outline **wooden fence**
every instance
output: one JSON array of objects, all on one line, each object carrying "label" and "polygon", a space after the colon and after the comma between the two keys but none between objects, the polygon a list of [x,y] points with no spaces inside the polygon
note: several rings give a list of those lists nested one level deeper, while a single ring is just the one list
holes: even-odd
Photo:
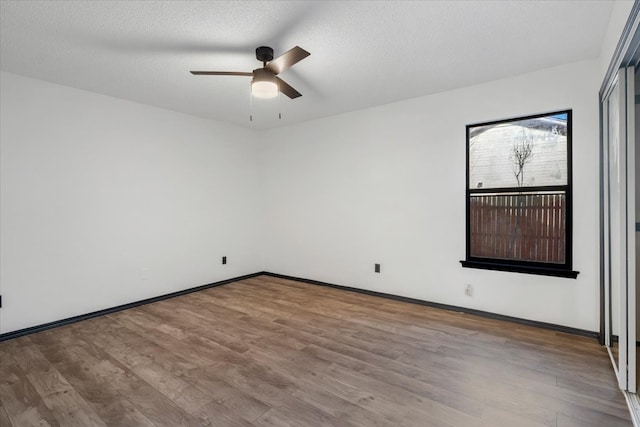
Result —
[{"label": "wooden fence", "polygon": [[470,232],[471,256],[480,257],[553,263],[565,263],[566,219],[566,200],[564,194],[539,194],[473,195],[470,201],[470,213],[471,217]]}]

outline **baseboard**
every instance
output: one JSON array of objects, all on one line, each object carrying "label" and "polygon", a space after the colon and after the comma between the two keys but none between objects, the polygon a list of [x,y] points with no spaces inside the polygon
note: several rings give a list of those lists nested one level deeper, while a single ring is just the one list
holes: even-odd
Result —
[{"label": "baseboard", "polygon": [[338,285],[309,279],[290,276],[268,272],[262,272],[261,274],[273,277],[287,279],[301,282],[309,284],[333,288],[400,301],[422,305],[441,309],[475,315],[487,318],[504,321],[551,330],[564,333],[588,337],[597,339],[599,336],[599,332],[591,331],[554,324],[536,321],[504,315],[463,307],[439,303],[374,291],[346,286]]},{"label": "baseboard", "polygon": [[634,427],[640,427],[640,400],[639,396],[635,393],[631,393],[627,391],[623,391],[631,416],[632,422]]},{"label": "baseboard", "polygon": [[220,281],[158,296],[121,305],[101,310],[35,326],[6,333],[0,334],[0,342],[43,331],[62,326],[93,318],[139,306],[172,298],[203,290],[235,282],[241,280],[256,277],[264,273],[254,273]]},{"label": "baseboard", "polygon": [[385,293],[323,282],[310,279],[296,277],[264,271],[199,286],[159,296],[133,302],[93,312],[72,317],[6,333],[0,335],[0,342],[16,338],[89,319],[143,305],[164,300],[191,293],[263,275],[296,281],[309,284],[327,287],[379,297],[452,311],[460,312],[479,316],[487,318],[499,320],[571,334],[593,338],[598,338],[599,333],[591,331],[559,325],[514,317],[463,307],[450,305]]}]

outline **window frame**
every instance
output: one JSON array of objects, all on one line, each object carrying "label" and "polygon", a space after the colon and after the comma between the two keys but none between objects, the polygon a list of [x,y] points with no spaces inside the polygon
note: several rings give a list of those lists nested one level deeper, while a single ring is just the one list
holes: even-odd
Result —
[{"label": "window frame", "polygon": [[[573,247],[573,190],[572,167],[572,109],[566,109],[557,111],[466,125],[466,180],[465,187],[466,225],[466,259],[460,261],[463,267],[533,274],[571,278],[576,278],[579,272],[573,270],[572,263]],[[551,116],[567,113],[567,185],[528,186],[524,187],[484,188],[470,188],[470,130],[479,126],[484,126],[509,123]],[[565,253],[564,264],[544,262],[471,256],[471,200],[473,196],[484,194],[504,194],[517,192],[523,193],[522,189],[526,189],[525,193],[530,193],[546,191],[564,191],[565,199]]]}]

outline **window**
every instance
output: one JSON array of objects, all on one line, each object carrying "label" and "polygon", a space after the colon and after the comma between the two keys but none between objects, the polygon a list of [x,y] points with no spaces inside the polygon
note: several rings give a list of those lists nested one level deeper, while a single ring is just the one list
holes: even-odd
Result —
[{"label": "window", "polygon": [[579,272],[572,271],[572,233],[571,134],[572,112],[568,110],[467,126],[466,260],[460,262],[466,267],[501,270],[575,278]]}]

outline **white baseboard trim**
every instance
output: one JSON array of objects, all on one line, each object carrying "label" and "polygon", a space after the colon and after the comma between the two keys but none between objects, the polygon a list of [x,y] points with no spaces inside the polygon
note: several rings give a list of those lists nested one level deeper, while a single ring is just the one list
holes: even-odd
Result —
[{"label": "white baseboard trim", "polygon": [[630,411],[631,417],[634,427],[640,427],[640,397],[636,393],[632,393],[625,391],[623,391],[624,396]]},{"label": "white baseboard trim", "polygon": [[[632,422],[634,427],[640,427],[640,397],[635,393],[631,393],[625,390],[621,390],[625,398],[630,414]],[[618,373],[617,364],[613,355],[610,347],[606,347],[607,350],[612,363],[612,366],[615,372],[616,380],[618,377]]]}]

